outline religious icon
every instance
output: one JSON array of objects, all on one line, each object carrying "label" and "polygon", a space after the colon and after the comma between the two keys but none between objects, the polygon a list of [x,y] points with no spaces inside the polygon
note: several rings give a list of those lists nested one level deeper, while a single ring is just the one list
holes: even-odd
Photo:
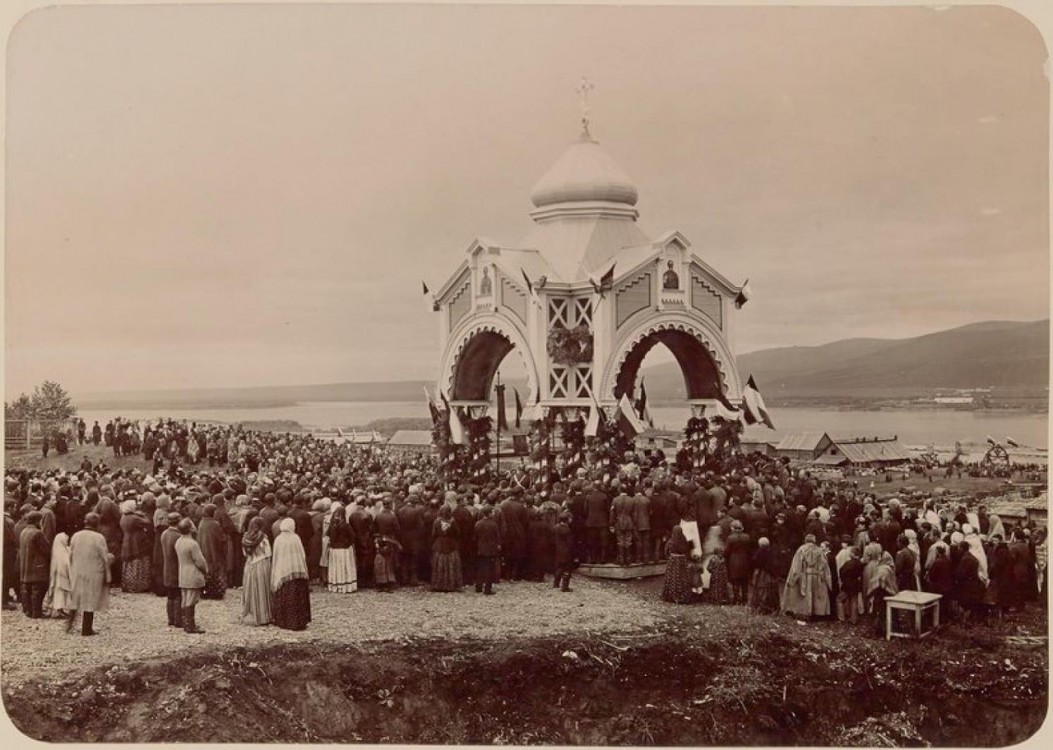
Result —
[{"label": "religious icon", "polygon": [[675,270],[673,270],[674,262],[672,259],[667,262],[667,269],[663,277],[663,290],[680,290],[679,277]]},{"label": "religious icon", "polygon": [[487,266],[483,268],[479,291],[480,296],[488,296],[492,294],[492,281],[489,275],[489,267]]}]

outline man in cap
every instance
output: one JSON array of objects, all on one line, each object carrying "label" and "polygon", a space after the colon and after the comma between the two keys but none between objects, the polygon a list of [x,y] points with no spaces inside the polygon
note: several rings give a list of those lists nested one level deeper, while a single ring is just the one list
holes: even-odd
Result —
[{"label": "man in cap", "polygon": [[178,526],[181,520],[180,514],[173,512],[167,515],[167,528],[162,532],[160,541],[163,559],[163,582],[167,598],[167,604],[168,626],[179,628],[183,627],[182,615],[181,594],[179,583],[179,559],[175,549],[176,543],[181,536]]},{"label": "man in cap", "polygon": [[26,515],[26,525],[21,534],[18,547],[20,564],[21,598],[24,612],[29,618],[42,618],[42,604],[48,586],[50,567],[50,546],[40,528],[42,516],[39,511],[33,510]]}]

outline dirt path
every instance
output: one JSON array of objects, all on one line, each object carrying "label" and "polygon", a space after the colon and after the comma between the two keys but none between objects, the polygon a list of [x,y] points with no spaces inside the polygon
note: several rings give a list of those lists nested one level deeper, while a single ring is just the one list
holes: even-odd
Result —
[{"label": "dirt path", "polygon": [[[677,607],[658,600],[655,580],[624,586],[583,580],[566,596],[535,583],[503,585],[497,597],[404,590],[394,594],[314,595],[315,618],[306,634],[236,625],[236,594],[203,610],[202,620],[211,632],[196,639],[161,626],[163,601],[151,596],[120,597],[99,627],[116,635],[87,639],[61,634],[57,621],[26,628],[17,613],[3,614],[3,698],[13,722],[32,737],[52,741],[223,741],[696,745],[717,744],[1008,745],[1026,738],[1044,719],[1048,684],[1045,614],[1036,610],[984,629],[950,629],[922,643],[874,639],[868,628],[753,615],[741,607]],[[47,654],[44,666],[33,661],[32,652]]]}]

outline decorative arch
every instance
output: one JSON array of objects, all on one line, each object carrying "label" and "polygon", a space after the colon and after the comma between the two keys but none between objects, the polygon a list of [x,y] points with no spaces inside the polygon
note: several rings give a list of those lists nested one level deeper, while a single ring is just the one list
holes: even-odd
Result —
[{"label": "decorative arch", "polygon": [[726,394],[734,400],[740,395],[741,387],[734,359],[718,332],[711,331],[705,323],[681,314],[674,313],[651,319],[635,328],[616,345],[604,369],[601,392],[603,398],[619,397],[632,389],[644,357],[659,342],[671,350],[683,374],[688,399],[711,399],[716,397],[715,385],[718,381]]},{"label": "decorative arch", "polygon": [[495,315],[488,315],[484,319],[476,318],[469,322],[451,337],[443,356],[439,387],[453,401],[489,401],[493,379],[500,364],[508,353],[514,350],[519,354],[527,374],[527,403],[534,403],[538,394],[538,380],[537,369],[525,338],[515,325]]}]

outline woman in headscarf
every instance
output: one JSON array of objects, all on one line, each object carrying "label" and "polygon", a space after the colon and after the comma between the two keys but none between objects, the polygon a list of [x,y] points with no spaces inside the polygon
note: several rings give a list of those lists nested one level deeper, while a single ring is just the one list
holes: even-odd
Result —
[{"label": "woman in headscarf", "polygon": [[969,550],[977,560],[979,565],[979,578],[986,588],[989,581],[988,562],[987,555],[983,545],[983,541],[975,530],[976,527],[965,523],[962,527],[962,533],[965,541],[969,546]]},{"label": "woman in headscarf", "polygon": [[457,531],[452,518],[452,511],[448,505],[442,505],[432,528],[432,571],[431,584],[432,590],[441,592],[460,591],[463,586],[463,578],[459,550]]},{"label": "woman in headscarf", "polygon": [[708,585],[701,596],[701,602],[721,605],[729,602],[729,596],[728,566],[725,560],[723,548],[718,545],[704,562],[704,568],[709,576]]},{"label": "woman in headscarf", "polygon": [[343,509],[343,505],[339,502],[331,503],[322,519],[321,526],[321,534],[322,538],[319,562],[319,576],[322,583],[327,585],[329,577],[328,572],[330,549],[330,541],[328,532],[331,524],[333,516],[337,508]]},{"label": "woman in headscarf", "polygon": [[121,562],[122,538],[121,525],[121,512],[118,505],[111,496],[113,489],[108,489],[105,494],[100,493],[101,497],[94,507],[94,512],[99,515],[99,532],[105,537],[108,552],[113,560],[111,567],[111,581],[115,584],[120,584],[122,567]]},{"label": "woman in headscarf", "polygon": [[272,619],[271,596],[271,558],[272,554],[270,542],[263,530],[263,523],[258,517],[250,520],[247,528],[242,537],[242,547],[244,560],[242,594],[243,605],[242,612],[242,622],[256,626],[269,624]]},{"label": "woman in headscarf", "polygon": [[989,522],[989,529],[986,536],[990,539],[996,536],[1000,537],[1004,541],[1008,539],[1003,523],[997,515],[989,514],[988,518]]},{"label": "woman in headscarf", "polygon": [[693,545],[687,538],[682,527],[678,524],[673,527],[668,541],[666,545],[667,562],[663,588],[661,598],[665,601],[678,604],[684,604],[692,602],[694,598],[691,574],[688,564],[689,559],[693,556]]},{"label": "woman in headscarf", "polygon": [[220,600],[224,598],[227,584],[226,561],[226,535],[215,517],[216,505],[212,503],[206,503],[202,509],[202,517],[198,528],[197,539],[208,566],[202,598],[207,599]]},{"label": "woman in headscarf", "polygon": [[932,544],[929,553],[930,560],[926,562],[925,591],[941,595],[939,606],[941,623],[949,622],[952,609],[951,601],[953,590],[954,571],[952,565],[947,544],[941,541]]},{"label": "woman in headscarf", "polygon": [[908,549],[914,554],[914,590],[921,590],[921,568],[922,554],[917,536],[917,532],[913,529],[907,529],[903,532],[908,541]]},{"label": "woman in headscarf", "polygon": [[72,584],[70,574],[70,562],[69,537],[65,532],[61,532],[56,535],[52,545],[49,585],[43,604],[44,612],[57,617],[66,617],[70,606],[70,598],[72,594]]},{"label": "woman in headscarf", "polygon": [[280,532],[274,542],[271,576],[273,622],[280,628],[297,631],[304,630],[311,619],[308,573],[305,554],[301,540],[295,532],[295,521],[287,517],[280,522]]},{"label": "woman in headscarf", "polygon": [[354,593],[357,589],[357,573],[353,542],[355,533],[347,522],[344,508],[338,503],[331,517],[328,530],[329,550],[327,589],[334,593]]},{"label": "woman in headscarf", "polygon": [[772,551],[768,537],[761,537],[758,541],[758,547],[752,558],[753,579],[749,605],[751,609],[762,614],[771,614],[778,611],[780,604],[780,584],[774,573]]},{"label": "woman in headscarf", "polygon": [[121,554],[122,565],[121,590],[127,593],[142,593],[151,590],[152,556],[153,551],[152,536],[152,519],[148,519],[138,508],[135,500],[130,498],[121,504],[120,529],[122,533]]},{"label": "woman in headscarf", "polygon": [[[868,545],[867,549],[870,553],[870,558],[864,568],[864,594],[875,619],[875,630],[880,635],[885,632],[886,612],[885,599],[898,593],[893,559],[890,553],[883,551],[879,544],[876,552]],[[875,558],[875,554],[880,556]]]},{"label": "woman in headscarf", "polygon": [[161,494],[157,498],[152,520],[154,529],[152,562],[153,592],[160,597],[168,597],[168,592],[164,582],[164,552],[161,542],[161,536],[168,527],[168,516],[170,504],[170,497],[166,494]]}]

